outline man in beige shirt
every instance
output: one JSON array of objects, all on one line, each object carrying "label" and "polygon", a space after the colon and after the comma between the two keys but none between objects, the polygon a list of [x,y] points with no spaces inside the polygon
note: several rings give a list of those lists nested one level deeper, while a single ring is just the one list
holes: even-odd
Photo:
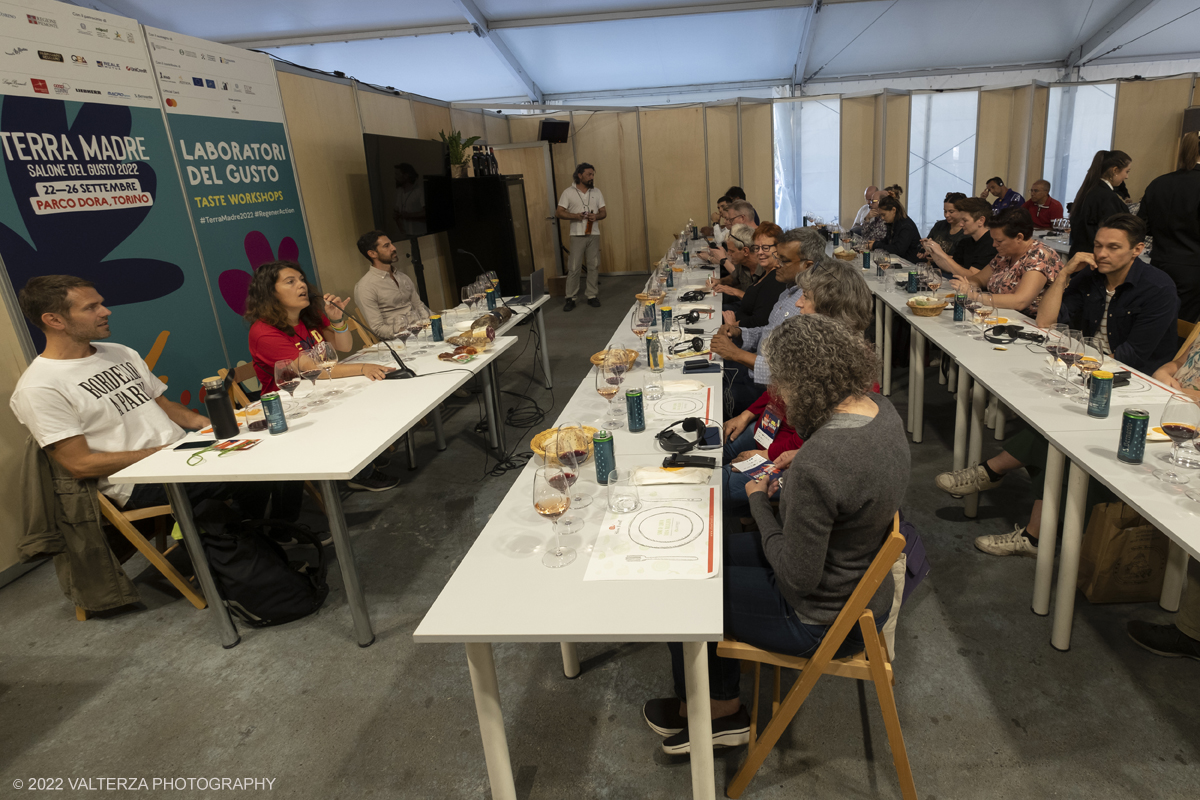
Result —
[{"label": "man in beige shirt", "polygon": [[393,265],[401,256],[387,234],[376,230],[362,235],[357,244],[360,251],[372,266],[355,286],[353,294],[368,329],[379,338],[390,339],[413,322],[429,318],[431,312],[421,301],[419,294],[411,279],[404,273],[395,270]]}]

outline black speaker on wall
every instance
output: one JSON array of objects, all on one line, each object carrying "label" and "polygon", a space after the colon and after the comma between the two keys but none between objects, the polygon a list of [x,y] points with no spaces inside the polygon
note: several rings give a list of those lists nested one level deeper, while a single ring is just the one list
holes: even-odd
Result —
[{"label": "black speaker on wall", "polygon": [[539,133],[539,141],[546,141],[552,143],[566,143],[568,140],[570,123],[568,122],[550,119],[545,119],[540,122]]},{"label": "black speaker on wall", "polygon": [[1183,126],[1182,133],[1193,132],[1200,132],[1200,106],[1186,108],[1183,115]]}]

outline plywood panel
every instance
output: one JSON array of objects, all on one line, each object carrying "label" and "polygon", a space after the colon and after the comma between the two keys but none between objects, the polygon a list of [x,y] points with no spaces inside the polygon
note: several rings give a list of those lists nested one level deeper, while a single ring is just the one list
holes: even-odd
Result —
[{"label": "plywood panel", "polygon": [[[882,185],[898,184],[907,190],[911,100],[908,95],[886,95],[887,121],[885,136],[885,166]],[[906,203],[908,199],[907,193],[902,199]]]},{"label": "plywood panel", "polygon": [[684,226],[688,218],[700,220],[706,216],[708,203],[705,197],[705,176],[699,165],[704,163],[703,119],[701,107],[645,110],[639,112],[648,222],[648,246],[650,258],[655,260],[669,247],[671,240]]},{"label": "plywood panel", "polygon": [[27,365],[18,337],[24,334],[24,318],[12,319],[6,318],[0,321],[0,484],[3,488],[0,492],[0,573],[18,563],[17,544],[23,535],[21,477],[25,442],[29,433],[18,421],[8,405],[17,382]]},{"label": "plywood panel", "polygon": [[383,95],[372,92],[358,91],[358,106],[364,132],[407,138],[417,138],[416,121],[410,100],[400,97]]},{"label": "plywood panel", "polygon": [[1200,106],[1200,79],[1193,75],[1193,92],[1191,106]]},{"label": "plywood panel", "polygon": [[874,97],[874,105],[872,165],[872,182],[882,188],[885,184],[883,172],[884,167],[886,132],[885,128],[886,122],[885,107],[886,95],[881,94]]},{"label": "plywood panel", "polygon": [[752,104],[742,104],[741,109],[742,119],[743,181],[742,185],[748,199],[758,212],[761,220],[774,220],[774,177],[773,116],[771,103]]},{"label": "plywood panel", "polygon": [[638,159],[637,118],[634,112],[574,112],[573,117],[574,152],[579,160],[593,164],[596,170],[596,185],[604,194],[608,217],[601,223],[601,272],[638,272],[646,270],[645,220],[642,199],[642,186]]},{"label": "plywood panel", "polygon": [[843,98],[841,104],[840,173],[840,219],[848,222],[853,220],[858,210],[863,205],[864,189],[870,185],[879,185],[874,173],[875,125],[876,102],[874,97]]},{"label": "plywood panel", "polygon": [[[464,140],[473,136],[478,136],[481,140],[485,138],[486,134],[483,116],[481,112],[472,110],[451,108],[450,112],[451,124],[455,130],[461,131]],[[484,144],[480,140],[479,144]]]},{"label": "plywood panel", "polygon": [[520,115],[513,115],[508,118],[510,134],[510,142],[515,143],[538,141],[538,130],[541,118],[540,116]]},{"label": "plywood panel", "polygon": [[1147,184],[1157,176],[1173,170],[1176,159],[1183,112],[1191,101],[1193,76],[1188,75],[1183,77],[1148,81],[1122,81],[1119,85],[1116,104],[1113,144],[1114,149],[1123,150],[1132,157],[1132,170],[1126,186],[1135,201],[1141,197]]},{"label": "plywood panel", "polygon": [[507,144],[511,142],[509,124],[507,118],[495,116],[488,114],[484,115],[486,136],[487,144],[493,146],[499,144]]},{"label": "plywood panel", "polygon": [[280,72],[278,78],[291,138],[296,170],[310,231],[312,247],[323,290],[344,297],[349,295],[364,269],[363,260],[356,247],[357,237],[374,226],[370,203],[361,128],[352,86]]},{"label": "plywood panel", "polygon": [[545,269],[548,276],[558,274],[554,257],[556,224],[548,220],[551,189],[546,171],[544,148],[539,144],[535,146],[521,147],[502,147],[494,151],[502,173],[508,175],[522,175],[525,190],[527,215],[535,269]]},{"label": "plywood panel", "polygon": [[1010,143],[1012,139],[1011,121],[1013,113],[1014,93],[1012,89],[980,91],[976,148],[976,161],[974,187],[976,192],[981,191],[989,178],[999,176],[1011,187],[1024,191],[1009,173]]},{"label": "plywood panel", "polygon": [[1028,185],[1024,180],[1030,150],[1033,91],[1033,85],[1013,88],[1008,159],[1008,167],[1005,173],[1005,180],[1018,191],[1028,197]]},{"label": "plywood panel", "polygon": [[716,199],[724,194],[727,189],[734,185],[741,185],[741,177],[739,173],[738,152],[737,109],[736,105],[706,107],[702,115],[707,133],[707,153],[708,185],[710,197],[706,197],[707,207],[710,211],[716,209]]},{"label": "plywood panel", "polygon": [[412,106],[416,120],[417,138],[428,139],[440,139],[439,132],[444,130],[448,133],[452,126],[450,108],[416,101],[412,101]]},{"label": "plywood panel", "polygon": [[[1026,191],[1034,181],[1044,178],[1042,174],[1044,167],[1049,89],[1045,87],[1038,86],[1033,88],[1033,102],[1030,141],[1025,176],[1025,184]],[[1052,186],[1052,196],[1056,189]]]}]

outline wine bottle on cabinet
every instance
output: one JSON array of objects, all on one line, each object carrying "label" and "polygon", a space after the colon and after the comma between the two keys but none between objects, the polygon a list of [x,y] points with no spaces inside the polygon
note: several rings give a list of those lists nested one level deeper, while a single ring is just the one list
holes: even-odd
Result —
[{"label": "wine bottle on cabinet", "polygon": [[491,170],[490,175],[499,176],[500,174],[498,163],[494,154],[494,150],[490,147],[487,147]]}]

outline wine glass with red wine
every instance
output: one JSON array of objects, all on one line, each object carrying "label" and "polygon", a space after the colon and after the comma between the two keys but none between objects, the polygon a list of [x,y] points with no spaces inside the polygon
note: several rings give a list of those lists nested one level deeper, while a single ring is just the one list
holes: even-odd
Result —
[{"label": "wine glass with red wine", "polygon": [[[293,398],[295,389],[299,386],[301,379],[297,359],[276,361],[274,368],[275,382],[280,391],[285,392],[288,398]],[[290,418],[298,418],[307,414],[302,403],[290,399],[283,402],[283,408],[286,416]]]},{"label": "wine glass with red wine", "polygon": [[[1200,404],[1187,395],[1174,393],[1168,400],[1161,417],[1160,428],[1173,442],[1172,463],[1178,463],[1180,445],[1196,439],[1200,421]],[[1188,483],[1188,478],[1181,475],[1173,469],[1155,471],[1154,476],[1167,483],[1179,485]]]},{"label": "wine glass with red wine", "polygon": [[327,397],[316,393],[316,383],[324,368],[320,357],[310,348],[302,351],[296,361],[300,377],[311,382],[313,390],[307,395],[305,399],[308,407],[324,404],[328,402]]},{"label": "wine glass with red wine", "polygon": [[[567,422],[558,426],[558,431],[554,438],[554,455],[566,478],[568,487],[573,487],[576,483],[583,465],[588,461],[590,452],[590,437],[582,424],[577,422]],[[573,509],[584,508],[591,504],[592,498],[576,489],[571,496],[571,504]]]},{"label": "wine glass with red wine", "polygon": [[556,544],[555,548],[548,548],[542,558],[542,562],[546,567],[559,568],[574,562],[576,555],[574,549],[562,545],[558,521],[570,507],[570,499],[565,490],[565,479],[560,468],[547,466],[535,469],[532,492],[534,508],[539,515],[552,521]]}]

